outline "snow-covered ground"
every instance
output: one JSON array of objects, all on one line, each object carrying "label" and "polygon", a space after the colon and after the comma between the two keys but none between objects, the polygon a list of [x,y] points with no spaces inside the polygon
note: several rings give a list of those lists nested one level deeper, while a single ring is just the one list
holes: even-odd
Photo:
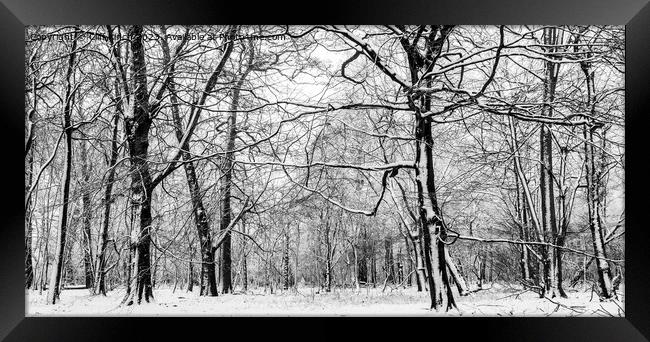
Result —
[{"label": "snow-covered ground", "polygon": [[514,287],[493,284],[492,288],[473,293],[464,297],[455,296],[459,308],[446,313],[438,313],[428,309],[429,301],[427,293],[420,293],[414,288],[390,290],[372,289],[335,289],[330,293],[317,293],[318,289],[302,288],[297,291],[266,293],[261,289],[249,291],[245,294],[240,292],[212,297],[200,297],[198,291],[190,292],[168,288],[158,288],[154,290],[155,301],[141,305],[119,306],[124,294],[123,290],[112,291],[106,297],[91,295],[87,289],[67,289],[62,292],[60,301],[55,305],[45,305],[46,292],[40,294],[36,291],[27,291],[26,316],[318,316],[322,315],[335,316],[410,316],[433,315],[468,316],[624,316],[624,287],[617,301],[600,302],[597,296],[589,291],[568,290],[568,298],[540,298],[537,294]]}]

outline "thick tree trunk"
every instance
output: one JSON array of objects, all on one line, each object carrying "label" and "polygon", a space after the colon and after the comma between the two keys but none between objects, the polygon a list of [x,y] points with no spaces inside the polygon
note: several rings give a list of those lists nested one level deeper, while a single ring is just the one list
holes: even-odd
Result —
[{"label": "thick tree trunk", "polygon": [[[554,243],[557,239],[558,232],[557,227],[555,204],[553,172],[552,136],[549,125],[542,124],[540,131],[540,190],[541,224],[544,237],[544,241]],[[551,297],[562,295],[557,286],[558,281],[557,276],[558,259],[557,252],[557,248],[546,246],[542,248],[544,289],[545,294]],[[554,100],[559,66],[560,65],[547,59],[545,63],[545,73],[543,98],[545,103],[542,110],[542,116],[551,117],[553,110],[550,104]],[[555,28],[544,28],[544,38],[545,44],[551,46],[557,44],[557,34]]]},{"label": "thick tree trunk", "polygon": [[68,219],[69,197],[71,179],[72,147],[72,136],[73,130],[71,120],[71,112],[74,99],[72,88],[72,79],[74,68],[76,54],[77,42],[79,32],[76,28],[69,56],[66,77],[66,84],[65,103],[63,115],[63,129],[65,133],[65,153],[64,170],[62,174],[62,197],[63,203],[61,213],[55,257],[49,283],[49,289],[47,299],[47,304],[55,304],[59,298],[64,260],[64,253],[66,249],[66,243],[68,224]]},{"label": "thick tree trunk", "polygon": [[437,310],[448,310],[456,307],[447,272],[445,253],[446,246],[443,242],[447,237],[446,230],[436,198],[432,152],[433,140],[431,132],[431,123],[427,120],[419,118],[416,133],[417,140],[416,163],[416,181],[418,192],[418,197],[424,245],[424,263],[429,275],[428,282],[431,301],[431,308]]},{"label": "thick tree trunk", "polygon": [[[127,117],[125,121],[125,128],[127,135],[131,165],[131,201],[134,225],[131,236],[131,248],[134,256],[129,283],[134,284],[133,289],[137,291],[137,303],[140,304],[143,297],[148,303],[153,297],[151,271],[150,250],[151,238],[150,233],[152,220],[151,207],[151,196],[153,191],[152,180],[147,159],[149,143],[149,132],[152,121],[150,116],[147,90],[146,67],[144,56],[143,37],[143,27],[136,25],[130,27],[128,35],[131,42],[132,58],[132,77],[134,81],[134,96],[132,117]],[[136,291],[131,291],[124,300],[128,305],[133,304]]]}]

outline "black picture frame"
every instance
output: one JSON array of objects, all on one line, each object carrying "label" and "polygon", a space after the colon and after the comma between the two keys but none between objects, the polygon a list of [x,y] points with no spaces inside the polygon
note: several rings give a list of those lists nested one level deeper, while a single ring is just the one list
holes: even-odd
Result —
[{"label": "black picture frame", "polygon": [[[363,3],[348,1],[306,2],[283,3],[276,1],[253,3],[248,1],[228,2],[207,1],[177,2],[148,0],[135,3],[124,0],[104,1],[82,1],[76,0],[38,1],[2,0],[0,7],[0,30],[2,37],[0,48],[0,102],[2,110],[2,152],[5,162],[1,183],[4,215],[0,216],[0,338],[6,341],[99,340],[135,339],[139,340],[178,339],[193,341],[196,334],[208,334],[209,340],[228,339],[226,331],[235,332],[230,338],[249,339],[352,337],[370,339],[392,334],[401,339],[412,333],[422,333],[424,338],[436,340],[442,332],[453,340],[578,341],[646,341],[650,334],[650,266],[650,248],[645,247],[650,238],[645,220],[648,170],[645,166],[647,140],[644,135],[648,122],[650,91],[650,6],[647,0],[507,0],[497,1],[461,0],[445,1],[386,0]],[[625,180],[626,221],[626,289],[625,318],[392,318],[295,318],[290,319],[228,318],[90,318],[25,318],[24,265],[24,219],[20,199],[23,194],[23,157],[18,145],[24,130],[24,26],[42,24],[181,24],[280,23],[305,24],[322,22],[363,24],[406,23],[502,24],[607,24],[626,25],[626,139]]]}]

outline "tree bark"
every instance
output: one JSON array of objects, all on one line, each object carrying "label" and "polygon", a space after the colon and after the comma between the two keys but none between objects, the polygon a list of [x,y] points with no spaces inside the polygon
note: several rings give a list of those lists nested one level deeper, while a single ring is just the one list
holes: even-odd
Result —
[{"label": "tree bark", "polygon": [[126,118],[125,123],[131,166],[130,170],[131,180],[131,201],[133,217],[133,222],[136,227],[132,227],[131,242],[131,247],[134,258],[129,282],[134,284],[132,292],[124,298],[128,306],[134,303],[135,294],[137,291],[137,303],[140,304],[143,297],[147,303],[153,298],[151,271],[150,249],[151,239],[150,233],[152,220],[151,207],[151,196],[153,191],[152,180],[147,159],[149,143],[149,132],[152,122],[148,100],[146,70],[143,41],[143,26],[136,25],[129,28],[128,35],[130,40],[132,53],[132,76],[134,84],[134,94],[132,116]]},{"label": "tree bark", "polygon": [[[596,262],[601,298],[608,299],[613,298],[615,295],[613,288],[609,266],[606,260],[606,251],[601,217],[600,198],[598,191],[599,182],[596,176],[595,165],[596,167],[595,157],[593,131],[599,127],[590,127],[584,126],[583,130],[585,157],[585,178],[587,185],[587,199],[589,226],[592,237],[592,241]],[[588,94],[588,99],[587,103],[592,115],[595,116],[595,87],[594,85],[595,75],[589,63],[583,62],[581,67],[586,77]]]},{"label": "tree bark", "polygon": [[92,234],[91,230],[92,220],[92,209],[90,185],[90,167],[87,152],[87,148],[84,144],[81,148],[83,186],[82,193],[82,220],[83,230],[82,228],[83,241],[82,245],[84,257],[85,287],[92,291],[94,287],[93,257],[92,248]]},{"label": "tree bark", "polygon": [[[526,204],[525,197],[519,183],[520,179],[517,175],[517,171],[516,160],[513,160],[515,177],[516,203],[516,212],[518,221],[516,224],[519,228],[519,233],[521,241],[528,241],[528,222],[526,210]],[[522,275],[522,279],[526,282],[530,280],[530,271],[528,249],[526,245],[522,245],[520,255],[520,263]]]},{"label": "tree bark", "polygon": [[384,248],[385,252],[384,261],[384,265],[385,275],[388,282],[395,283],[395,268],[394,264],[391,238],[388,235],[384,240]]},{"label": "tree bark", "polygon": [[[242,279],[243,289],[245,293],[248,289],[248,276],[247,255],[247,251],[246,249],[247,245],[247,241],[245,237],[243,240],[242,238]],[[241,224],[242,233],[246,234],[246,227],[245,222],[246,221],[242,220],[242,226]]]},{"label": "tree bark", "polygon": [[[549,124],[542,124],[540,131],[540,171],[541,221],[543,233],[545,241],[556,243],[558,235],[556,216],[553,173],[552,137]],[[558,262],[557,248],[546,246],[542,247],[544,290],[545,294],[551,297],[559,296],[566,297],[566,294],[558,290],[558,283],[562,280],[557,278],[557,273]],[[559,67],[560,65],[548,59],[545,63],[545,69],[544,90],[543,94],[544,104],[542,111],[542,116],[552,117],[553,113],[553,109],[550,104],[554,100]],[[557,44],[557,33],[555,28],[544,28],[544,41],[546,45],[551,46]],[[550,52],[554,51],[552,47],[548,51]]]},{"label": "tree bark", "polygon": [[609,266],[605,258],[607,258],[606,253],[603,235],[603,229],[600,214],[600,205],[597,194],[597,183],[595,179],[594,167],[593,134],[590,128],[584,126],[585,150],[586,161],[585,166],[586,170],[585,174],[587,185],[587,195],[588,207],[589,227],[592,234],[592,240],[597,267],[600,291],[601,297],[606,299],[613,298],[614,295]]},{"label": "tree bark", "polygon": [[285,242],[284,246],[283,261],[283,288],[285,291],[289,289],[290,285],[290,277],[289,254],[289,234],[288,230],[289,228],[287,225],[287,230],[284,235]]},{"label": "tree bark", "polygon": [[428,271],[428,282],[431,299],[431,308],[437,310],[448,310],[455,307],[455,303],[449,282],[447,271],[445,253],[446,228],[442,219],[436,196],[433,168],[433,158],[432,153],[433,139],[431,133],[431,123],[426,120],[419,119],[416,135],[418,145],[416,163],[416,180],[418,191],[418,196],[424,245],[425,266]]},{"label": "tree bark", "polygon": [[445,256],[448,268],[453,279],[456,284],[460,296],[465,296],[469,294],[469,289],[464,278],[456,266],[453,260],[449,254],[449,251],[445,249]]},{"label": "tree bark", "polygon": [[53,266],[53,270],[50,277],[49,288],[47,299],[47,304],[55,304],[59,298],[64,260],[64,253],[66,249],[68,222],[69,196],[71,179],[72,147],[72,136],[73,130],[71,120],[71,114],[74,97],[72,86],[72,80],[73,76],[79,30],[75,28],[74,38],[72,42],[71,51],[69,55],[66,76],[66,83],[65,104],[63,114],[63,129],[65,133],[65,153],[64,170],[62,174],[62,198],[63,202],[57,241],[56,252]]},{"label": "tree bark", "polygon": [[[230,224],[232,219],[231,204],[231,192],[233,181],[233,166],[235,142],[237,134],[237,111],[239,106],[240,94],[241,89],[249,72],[252,70],[254,55],[254,51],[251,44],[248,62],[246,69],[239,79],[233,91],[232,102],[230,108],[230,114],[228,118],[228,136],[227,149],[223,169],[224,175],[221,190],[222,199],[221,204],[221,216],[220,229],[224,232]],[[225,232],[226,235],[221,246],[221,262],[222,292],[227,293],[232,292],[232,275],[231,236],[230,232]]]},{"label": "tree bark", "polygon": [[[211,296],[218,296],[217,289],[214,256],[214,252],[212,246],[212,239],[207,214],[203,202],[203,194],[200,188],[194,165],[192,162],[186,162],[192,158],[189,152],[189,139],[182,147],[181,158],[186,161],[183,165],[190,194],[194,219],[198,234],[201,252],[201,283],[200,295]],[[168,86],[170,94],[172,116],[174,121],[177,140],[180,142],[183,137],[182,121],[180,117],[180,112],[178,106],[178,99],[176,94],[175,83],[173,79],[174,66],[170,65],[170,75],[171,79]]]},{"label": "tree bark", "polygon": [[[26,229],[25,238],[25,288],[28,289],[32,288],[34,280],[33,262],[32,257],[33,252],[32,241],[33,230],[32,221],[32,206],[33,204],[31,198],[27,198],[27,209],[25,213],[25,225]],[[26,177],[27,183],[26,181],[25,190],[27,196],[32,183],[33,175],[33,150],[29,155],[27,169],[28,174]]]},{"label": "tree bark", "polygon": [[[121,102],[117,104],[118,111],[114,116],[111,144],[111,152],[106,181],[106,186],[104,194],[104,209],[102,226],[100,235],[101,239],[100,246],[100,253],[97,258],[98,265],[96,269],[97,275],[95,285],[95,293],[98,294],[106,295],[106,263],[108,244],[108,234],[110,222],[112,195],[112,190],[115,179],[115,167],[118,155],[118,141],[117,143],[119,120],[120,114],[123,114]],[[116,89],[117,92],[117,84]]]}]

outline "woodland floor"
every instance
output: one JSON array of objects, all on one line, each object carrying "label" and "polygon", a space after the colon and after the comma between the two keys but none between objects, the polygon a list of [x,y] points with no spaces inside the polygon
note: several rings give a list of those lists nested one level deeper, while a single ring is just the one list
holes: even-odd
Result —
[{"label": "woodland floor", "polygon": [[261,289],[250,290],[245,294],[237,291],[233,294],[220,295],[216,297],[200,297],[196,286],[194,292],[169,288],[158,288],[154,290],[155,301],[141,305],[123,306],[118,305],[125,294],[123,290],[110,291],[106,297],[91,295],[87,289],[66,289],[62,292],[60,302],[55,305],[45,305],[46,292],[29,290],[26,294],[26,316],[322,316],[423,316],[548,316],[624,316],[624,286],[619,287],[619,300],[600,302],[596,294],[589,289],[584,290],[567,289],[568,298],[540,298],[536,293],[525,291],[519,286],[506,286],[494,283],[491,287],[463,297],[455,296],[459,308],[443,314],[428,310],[429,300],[427,293],[417,292],[417,288],[384,289],[378,288],[344,289],[334,289],[329,293],[319,292],[316,288],[301,287],[298,291],[275,292],[271,294]]}]

